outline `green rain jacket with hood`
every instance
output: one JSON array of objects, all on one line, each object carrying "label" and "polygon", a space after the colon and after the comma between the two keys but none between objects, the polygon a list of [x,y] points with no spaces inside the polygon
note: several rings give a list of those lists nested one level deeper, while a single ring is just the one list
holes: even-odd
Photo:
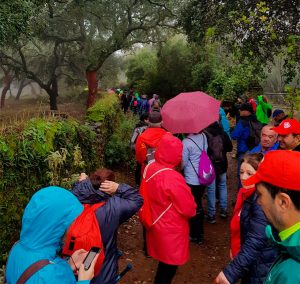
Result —
[{"label": "green rain jacket with hood", "polygon": [[300,272],[299,274],[300,268],[300,229],[283,241],[280,242],[275,240],[274,236],[273,236],[271,227],[267,225],[266,230],[266,234],[268,238],[269,238],[279,246],[280,252],[280,256],[271,268],[265,280],[265,284],[291,284],[300,283]]}]

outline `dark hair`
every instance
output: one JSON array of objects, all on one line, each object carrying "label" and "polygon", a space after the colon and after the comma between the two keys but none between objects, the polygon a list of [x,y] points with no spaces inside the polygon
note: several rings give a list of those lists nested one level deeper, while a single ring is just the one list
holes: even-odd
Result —
[{"label": "dark hair", "polygon": [[244,155],[244,156],[241,161],[241,165],[244,161],[245,162],[249,164],[256,170],[257,170],[259,165],[264,157],[262,153],[258,152],[260,153],[256,153],[248,154]]},{"label": "dark hair", "polygon": [[98,169],[90,175],[90,180],[94,189],[98,190],[100,187],[101,183],[105,181],[106,180],[115,181],[115,175],[113,171],[105,168],[100,168],[102,169]]},{"label": "dark hair", "polygon": [[272,198],[273,199],[275,199],[276,195],[280,193],[281,192],[286,194],[289,196],[297,210],[299,210],[300,212],[300,191],[296,190],[292,190],[275,186],[271,184],[265,182],[261,182],[260,184],[267,188],[268,192],[269,191]]},{"label": "dark hair", "polygon": [[140,117],[140,121],[144,121],[143,122],[148,119],[149,119],[149,113],[145,112],[141,114]]}]

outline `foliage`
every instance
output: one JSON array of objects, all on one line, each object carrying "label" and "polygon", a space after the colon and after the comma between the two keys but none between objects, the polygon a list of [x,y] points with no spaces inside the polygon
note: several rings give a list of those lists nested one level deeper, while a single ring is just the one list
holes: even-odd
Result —
[{"label": "foliage", "polygon": [[[15,73],[34,81],[49,94],[50,102],[50,109],[57,110],[58,81],[64,78],[70,84],[84,81],[82,77],[86,71],[100,71],[101,79],[105,61],[116,51],[129,49],[136,43],[162,42],[165,38],[167,29],[173,29],[176,25],[176,18],[173,12],[175,0],[169,1],[130,1],[126,0],[116,1],[103,1],[97,0],[93,1],[77,0],[63,1],[49,0],[36,11],[34,19],[28,28],[32,34],[32,38],[19,37],[14,44],[7,45],[0,52],[0,63]],[[15,0],[12,2],[23,2]]]},{"label": "foliage", "polygon": [[120,122],[114,130],[114,132],[108,142],[105,149],[105,162],[108,167],[119,168],[124,166],[124,165],[132,169],[134,164],[135,159],[132,151],[129,146],[129,142],[131,138],[134,129],[137,122],[137,118],[130,114],[124,115],[122,112],[120,115]]},{"label": "foliage", "polygon": [[158,70],[157,69],[158,64],[158,60],[156,52],[153,48],[146,47],[139,50],[127,60],[127,70],[126,75],[128,80],[128,84],[136,89],[140,92],[148,93],[152,91],[153,86],[155,83],[155,79],[157,75]]},{"label": "foliage", "polygon": [[19,36],[24,35],[29,35],[30,33],[29,25],[32,18],[36,10],[37,6],[39,7],[44,1],[19,0],[2,0],[0,3],[0,45],[4,45],[12,42],[16,42]]},{"label": "foliage", "polygon": [[232,51],[242,58],[257,59],[263,64],[273,61],[275,55],[279,54],[284,48],[288,48],[288,56],[286,61],[287,75],[287,79],[290,81],[295,74],[294,69],[299,67],[300,58],[299,45],[300,36],[299,15],[299,4],[297,0],[288,1],[284,0],[269,1],[263,1],[259,0],[253,1],[208,1],[188,0],[185,4],[181,12],[181,24],[188,35],[190,40],[202,43],[209,38],[215,40],[221,41]]},{"label": "foliage", "polygon": [[296,111],[300,111],[300,89],[295,88],[297,87],[286,86],[284,90],[288,93],[285,95],[285,102],[288,104],[290,112],[290,116],[293,117],[294,117]]},{"label": "foliage", "polygon": [[0,233],[0,245],[2,249],[2,254],[0,257],[0,264],[4,261],[8,250],[14,241],[18,240],[18,234],[21,222],[21,218],[24,207],[33,193],[38,189],[49,184],[54,184],[62,186],[70,186],[70,182],[74,179],[74,175],[82,171],[90,172],[96,168],[99,164],[99,160],[96,154],[97,144],[95,133],[85,126],[81,126],[78,122],[52,118],[47,120],[43,119],[33,119],[26,123],[23,130],[14,128],[3,135],[0,140],[0,220],[1,228]]},{"label": "foliage", "polygon": [[106,96],[104,95],[103,99],[99,100],[91,107],[87,110],[87,120],[93,122],[103,122],[105,118],[110,118],[107,120],[112,120],[112,119],[117,111],[118,107],[118,97],[112,94],[107,94]]}]

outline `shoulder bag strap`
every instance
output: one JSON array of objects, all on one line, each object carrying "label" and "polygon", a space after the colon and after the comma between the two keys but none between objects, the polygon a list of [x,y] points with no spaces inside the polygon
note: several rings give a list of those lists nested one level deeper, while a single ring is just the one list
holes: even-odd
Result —
[{"label": "shoulder bag strap", "polygon": [[[198,178],[199,178],[198,172],[196,170],[190,159],[191,158],[188,159]],[[188,137],[186,138],[190,140],[199,148],[199,149],[202,153],[202,150],[196,142],[192,139]],[[203,150],[204,148],[204,138],[203,140]]]},{"label": "shoulder bag strap", "polygon": [[[152,225],[155,225],[164,215],[172,206],[174,204],[171,202],[168,206],[156,219],[153,223]],[[146,180],[145,181],[146,183],[155,176],[161,172],[169,170],[173,171],[173,169],[171,168],[164,168],[159,170],[153,174]],[[144,173],[145,174],[144,179],[146,175],[145,172],[147,171],[148,167],[146,167]]]},{"label": "shoulder bag strap", "polygon": [[50,262],[50,261],[45,259],[44,260],[40,260],[36,262],[31,265],[24,271],[20,277],[17,282],[17,284],[25,284],[28,279],[34,274],[45,266],[51,263]]}]

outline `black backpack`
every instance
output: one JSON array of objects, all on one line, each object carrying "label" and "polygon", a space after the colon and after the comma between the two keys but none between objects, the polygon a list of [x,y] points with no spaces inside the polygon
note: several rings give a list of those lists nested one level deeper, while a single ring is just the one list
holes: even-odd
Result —
[{"label": "black backpack", "polygon": [[222,134],[215,135],[215,136],[210,133],[206,131],[205,130],[205,134],[207,137],[208,144],[208,148],[207,152],[210,158],[213,163],[226,161],[225,160],[224,147],[224,144]]},{"label": "black backpack", "polygon": [[250,132],[249,136],[246,141],[246,144],[249,149],[250,150],[257,146],[260,142],[260,138],[261,132],[263,126],[260,122],[256,121],[249,121],[249,124]]}]

